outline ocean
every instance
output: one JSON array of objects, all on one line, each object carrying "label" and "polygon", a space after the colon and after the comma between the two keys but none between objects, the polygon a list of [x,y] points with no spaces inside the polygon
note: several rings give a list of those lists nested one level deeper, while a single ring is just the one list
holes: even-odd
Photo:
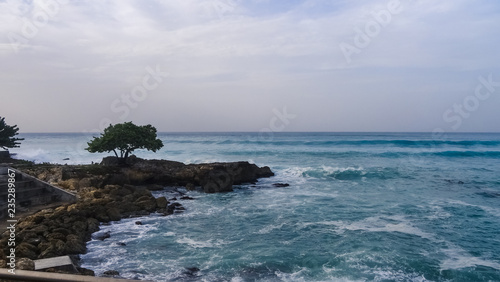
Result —
[{"label": "ocean", "polygon": [[[123,220],[100,228],[112,234],[106,241],[88,241],[88,253],[81,256],[83,265],[100,275],[107,270],[117,270],[122,277],[160,281],[500,281],[500,134],[452,133],[437,139],[429,133],[271,133],[264,135],[257,133],[159,133],[165,147],[158,152],[136,151],[137,157],[175,160],[187,163],[225,161],[249,161],[260,166],[269,166],[277,175],[252,184],[235,186],[235,192],[216,194],[185,191],[196,200],[180,200],[186,211],[163,218],[157,215]],[[17,157],[36,161],[74,164],[98,162],[107,154],[91,154],[83,150],[91,136],[80,134],[21,134],[25,139],[20,148],[11,150]],[[288,187],[274,187],[272,183],[289,183]],[[170,197],[167,192],[158,191],[154,195]],[[139,219],[144,225],[135,225]]]}]

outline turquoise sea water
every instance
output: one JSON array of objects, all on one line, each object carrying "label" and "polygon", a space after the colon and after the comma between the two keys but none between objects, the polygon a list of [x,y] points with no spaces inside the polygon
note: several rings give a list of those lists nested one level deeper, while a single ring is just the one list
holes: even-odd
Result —
[{"label": "turquoise sea water", "polygon": [[[234,192],[221,194],[186,193],[195,201],[181,201],[186,212],[165,217],[153,216],[123,220],[101,228],[112,233],[110,239],[88,242],[88,253],[82,256],[83,266],[95,270],[98,275],[107,270],[118,270],[123,277],[163,281],[500,281],[500,134],[450,134],[438,140],[425,133],[283,133],[261,136],[256,133],[171,133],[159,135],[166,146],[158,153],[136,152],[139,157],[168,159],[190,163],[248,160],[260,166],[267,165],[276,173],[276,177],[260,180],[257,184],[236,186]],[[25,141],[20,149],[13,150],[21,158],[60,163],[88,163],[101,160],[102,156],[86,153],[82,149],[89,137],[77,134],[24,134]],[[290,187],[276,188],[271,185],[278,182],[290,183]],[[196,267],[200,271],[188,272],[190,267]],[[169,195],[165,192],[156,192],[156,196]],[[144,225],[134,225],[140,219]]]}]

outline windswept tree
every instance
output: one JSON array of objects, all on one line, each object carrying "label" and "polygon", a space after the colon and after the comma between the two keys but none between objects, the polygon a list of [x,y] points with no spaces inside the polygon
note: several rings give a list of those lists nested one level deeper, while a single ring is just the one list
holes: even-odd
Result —
[{"label": "windswept tree", "polygon": [[0,117],[0,148],[2,148],[6,150],[8,150],[8,148],[15,148],[19,147],[20,143],[21,142],[17,142],[25,139],[23,138],[15,138],[16,135],[18,135],[19,127],[18,129],[17,125],[11,126],[7,125],[4,117]]},{"label": "windswept tree", "polygon": [[163,144],[161,140],[157,138],[157,132],[156,128],[150,125],[138,126],[129,121],[121,124],[112,125],[108,126],[101,135],[100,137],[96,137],[88,143],[88,148],[85,149],[92,153],[99,152],[109,152],[113,151],[118,160],[118,164],[125,164],[130,153],[137,149],[145,149],[155,152],[163,147]]}]

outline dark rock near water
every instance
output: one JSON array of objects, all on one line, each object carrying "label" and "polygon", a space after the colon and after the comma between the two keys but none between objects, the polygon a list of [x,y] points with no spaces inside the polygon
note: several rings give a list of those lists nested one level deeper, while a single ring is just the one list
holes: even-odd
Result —
[{"label": "dark rock near water", "polygon": [[120,275],[118,271],[114,270],[110,270],[103,272],[104,275],[109,276],[118,276]]},{"label": "dark rock near water", "polygon": [[76,267],[77,271],[82,275],[89,276],[95,276],[95,274],[93,270],[88,269],[80,267]]},{"label": "dark rock near water", "polygon": [[144,224],[140,221],[136,221],[135,224],[136,225],[142,225]]},{"label": "dark rock near water", "polygon": [[108,231],[106,232],[105,232],[97,234],[94,235],[94,239],[102,241],[106,239],[111,237],[109,231]]},{"label": "dark rock near water", "polygon": [[156,204],[157,208],[165,208],[169,202],[168,201],[166,198],[167,197],[158,197],[160,198],[156,198]]},{"label": "dark rock near water", "polygon": [[286,187],[291,186],[287,183],[274,183],[273,186],[276,187]]},{"label": "dark rock near water", "polygon": [[197,274],[200,270],[199,268],[195,267],[186,267],[186,271],[184,273],[185,275],[190,276],[196,276]]},{"label": "dark rock near water", "polygon": [[183,196],[179,199],[184,200],[194,200],[194,198],[187,196]]}]

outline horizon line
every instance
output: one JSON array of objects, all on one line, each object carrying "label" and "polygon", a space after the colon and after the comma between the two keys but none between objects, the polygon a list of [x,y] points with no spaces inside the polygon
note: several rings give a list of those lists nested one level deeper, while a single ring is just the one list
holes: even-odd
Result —
[{"label": "horizon line", "polygon": [[[449,132],[435,133],[431,131],[283,131],[279,132],[264,132],[263,134],[271,133],[274,134],[301,133],[362,133],[369,134],[378,133],[376,134],[388,133],[395,134],[393,133],[410,134],[414,133],[431,134],[499,134],[500,131],[471,131]],[[157,133],[172,134],[188,134],[211,133],[215,134],[240,133],[252,133],[257,134],[262,133],[259,131],[157,131]],[[20,132],[19,135],[24,134],[101,134],[104,132],[78,132],[68,131],[64,132],[52,131],[47,132]]]}]

